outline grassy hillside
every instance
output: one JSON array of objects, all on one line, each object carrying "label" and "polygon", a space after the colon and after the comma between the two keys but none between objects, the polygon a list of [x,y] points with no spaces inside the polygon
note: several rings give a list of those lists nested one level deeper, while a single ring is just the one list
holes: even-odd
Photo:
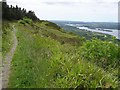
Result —
[{"label": "grassy hillside", "polygon": [[46,21],[33,22],[30,20],[24,20],[26,19],[19,21],[18,23],[14,23],[17,33],[18,44],[11,66],[11,73],[9,81],[9,87],[12,88],[117,88],[118,84],[118,76],[118,72],[117,65],[119,57],[118,56],[118,45],[117,45],[112,42],[106,41],[102,41],[98,39],[94,39],[90,41],[85,40],[85,39],[74,34],[65,32],[65,31],[58,26],[53,23]]}]

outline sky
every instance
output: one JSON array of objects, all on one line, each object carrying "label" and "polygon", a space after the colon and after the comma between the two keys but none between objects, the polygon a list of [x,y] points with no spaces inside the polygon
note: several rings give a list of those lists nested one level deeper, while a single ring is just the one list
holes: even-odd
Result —
[{"label": "sky", "polygon": [[37,16],[39,18],[43,20],[61,20],[78,21],[95,22],[117,22],[118,20],[118,1],[120,1],[120,0],[7,0],[7,3],[10,5],[14,5],[12,6],[18,5],[20,7],[24,8],[28,10],[33,10]]}]

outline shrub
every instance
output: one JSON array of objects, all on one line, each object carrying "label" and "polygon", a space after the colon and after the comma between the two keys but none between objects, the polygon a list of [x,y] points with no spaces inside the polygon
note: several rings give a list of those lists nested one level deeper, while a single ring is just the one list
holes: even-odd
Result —
[{"label": "shrub", "polygon": [[100,66],[104,68],[107,68],[107,66],[111,66],[115,68],[116,66],[117,68],[118,56],[118,46],[112,42],[104,41],[102,41],[98,39],[92,39],[91,41],[87,41],[86,44],[85,42],[81,48],[80,53],[82,58],[86,59],[95,63]]},{"label": "shrub", "polygon": [[32,19],[26,18],[27,17],[23,18],[23,21],[29,24],[32,24]]},{"label": "shrub", "polygon": [[25,22],[23,20],[19,20],[18,23],[25,25]]},{"label": "shrub", "polygon": [[33,19],[25,18],[27,17],[23,18],[23,20],[19,20],[18,23],[25,25],[26,23],[32,25],[33,25],[32,20]]},{"label": "shrub", "polygon": [[[102,69],[84,60],[81,60],[77,54],[78,53],[74,53],[77,55],[75,55],[71,53],[72,54],[61,55],[61,57],[59,57],[59,60],[56,60],[52,61],[52,64],[50,70],[53,77],[51,77],[53,84],[58,88],[80,88],[78,89],[83,88],[104,88],[117,87],[117,80],[114,76],[115,79],[113,81],[112,77],[113,78],[112,74],[109,74],[107,73]],[[108,84],[110,85],[107,85]]]}]

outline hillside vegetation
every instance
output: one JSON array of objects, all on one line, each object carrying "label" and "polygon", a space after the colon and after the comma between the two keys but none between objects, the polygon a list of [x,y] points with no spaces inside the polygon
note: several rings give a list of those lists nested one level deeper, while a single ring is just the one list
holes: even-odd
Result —
[{"label": "hillside vegetation", "polygon": [[[87,40],[72,33],[68,33],[66,32],[61,28],[55,24],[47,21],[39,21],[33,22],[31,19],[25,18],[24,19],[17,22],[12,23],[13,26],[14,25],[17,32],[18,46],[11,64],[11,72],[9,82],[9,88],[77,88],[75,89],[84,88],[117,88],[118,86],[118,65],[119,56],[118,54],[120,50],[118,45],[111,41],[112,42],[106,41],[104,41],[94,38],[90,40]],[[3,37],[4,42],[3,42],[5,46],[3,46],[3,52],[5,52],[5,50],[9,50],[10,49],[6,47],[8,41],[9,43],[11,39],[12,38],[4,37],[6,38]],[[8,31],[12,29],[9,27],[10,28],[5,28],[3,29],[3,33],[8,36],[11,37],[11,30],[10,32]],[[7,29],[8,34],[5,34],[5,33]],[[10,22],[5,22],[7,23],[11,24]]]},{"label": "hillside vegetation", "polygon": [[3,21],[2,24],[2,42],[1,40],[2,44],[2,52],[3,56],[9,51],[11,46],[12,46],[13,42],[13,38],[12,35],[13,33],[11,23],[8,21]]},{"label": "hillside vegetation", "polygon": [[[105,37],[101,35],[96,35],[94,32],[94,38],[92,38],[93,33],[88,32],[86,33],[82,32],[78,32],[73,28],[72,27],[70,31],[74,31],[74,32],[79,34],[79,37],[78,35],[71,32],[67,32],[62,28],[54,23],[38,19],[33,11],[26,12],[26,10],[22,9],[17,6],[15,7],[7,5],[7,3],[6,2],[2,2],[3,17],[2,38],[1,42],[2,41],[2,53],[3,59],[10,50],[13,45],[14,41],[13,35],[18,37],[17,38],[17,42],[18,41],[14,56],[11,63],[10,74],[8,88],[69,88],[79,89],[84,88],[113,88],[117,89],[118,88],[119,80],[118,68],[120,57],[119,55],[120,51],[119,42],[115,41],[115,39],[108,39],[110,36]],[[66,29],[70,29],[70,27],[66,27]],[[98,39],[99,37],[101,38],[102,36],[102,39]]]}]

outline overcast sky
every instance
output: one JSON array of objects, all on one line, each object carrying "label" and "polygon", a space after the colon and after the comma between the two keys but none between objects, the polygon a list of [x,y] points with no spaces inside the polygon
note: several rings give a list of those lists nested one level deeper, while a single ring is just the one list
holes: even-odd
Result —
[{"label": "overcast sky", "polygon": [[81,21],[88,21],[93,22],[91,21],[102,22],[117,22],[118,20],[118,1],[120,0],[7,0],[8,4],[11,5],[17,5],[28,10],[33,10],[37,16],[38,18],[46,20],[64,20]]}]

